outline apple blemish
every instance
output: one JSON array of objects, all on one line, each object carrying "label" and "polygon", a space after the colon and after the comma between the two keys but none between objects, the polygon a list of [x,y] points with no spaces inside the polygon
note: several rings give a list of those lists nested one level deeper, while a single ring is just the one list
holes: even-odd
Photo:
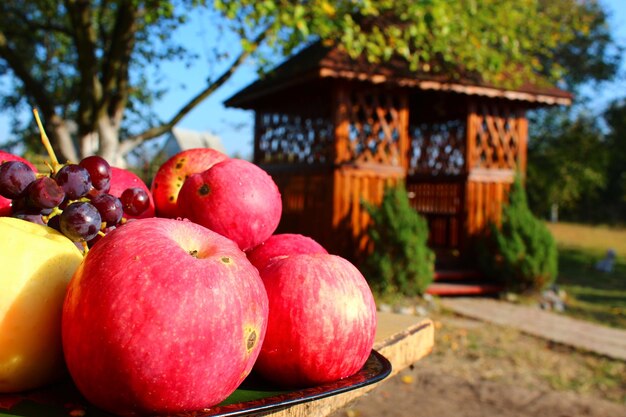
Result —
[{"label": "apple blemish", "polygon": [[210,192],[211,191],[210,187],[206,184],[202,184],[202,186],[198,189],[198,193],[203,196],[208,195]]},{"label": "apple blemish", "polygon": [[246,331],[247,335],[245,339],[246,341],[246,348],[248,353],[250,353],[254,348],[256,346],[258,337],[255,329],[253,328],[246,328]]}]

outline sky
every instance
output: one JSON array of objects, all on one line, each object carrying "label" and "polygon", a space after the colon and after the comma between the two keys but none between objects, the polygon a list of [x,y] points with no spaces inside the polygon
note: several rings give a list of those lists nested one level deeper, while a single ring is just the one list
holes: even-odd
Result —
[{"label": "sky", "polygon": [[[248,63],[238,70],[230,80],[210,97],[198,106],[179,123],[177,127],[199,131],[208,131],[220,137],[229,155],[249,156],[252,152],[253,112],[223,107],[223,101],[256,79],[256,73],[252,64]],[[171,35],[198,54],[199,58],[194,66],[188,67],[182,63],[163,65],[165,81],[170,87],[170,91],[155,107],[156,112],[162,119],[166,120],[204,85],[206,79],[216,73],[209,59],[210,54],[209,49],[211,45],[206,39],[216,35],[208,25],[202,24],[208,18],[196,13],[189,24]],[[626,45],[626,0],[599,0],[605,5],[612,15],[609,21],[618,42]],[[597,92],[597,96],[592,102],[592,107],[600,109],[612,99],[626,96],[626,82],[623,76],[622,79],[610,84],[603,85]],[[0,143],[7,138],[9,130],[7,117],[0,112]],[[0,88],[8,88],[7,82],[0,77]],[[235,41],[231,39],[219,39],[228,46]],[[626,75],[626,64],[622,72]]]}]

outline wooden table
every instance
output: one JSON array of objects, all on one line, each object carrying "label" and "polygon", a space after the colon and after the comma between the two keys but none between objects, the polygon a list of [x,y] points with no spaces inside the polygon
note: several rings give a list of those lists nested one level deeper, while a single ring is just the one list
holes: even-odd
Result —
[{"label": "wooden table", "polygon": [[[392,369],[390,377],[420,360],[432,351],[434,344],[434,326],[432,320],[418,317],[378,312],[378,324],[374,349],[386,357],[392,363]],[[294,417],[327,416],[347,405],[377,386],[380,382],[351,391],[314,401],[303,403],[273,412],[262,414],[263,416],[280,417]]]}]

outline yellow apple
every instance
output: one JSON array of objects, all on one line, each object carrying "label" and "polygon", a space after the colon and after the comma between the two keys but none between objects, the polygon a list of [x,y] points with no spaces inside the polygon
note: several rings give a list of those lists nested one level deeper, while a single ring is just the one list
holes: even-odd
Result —
[{"label": "yellow apple", "polygon": [[70,240],[52,228],[9,217],[0,217],[0,392],[15,392],[40,387],[53,381],[64,373],[64,365],[61,338],[61,319],[62,307],[68,283],[83,258],[82,253]]}]

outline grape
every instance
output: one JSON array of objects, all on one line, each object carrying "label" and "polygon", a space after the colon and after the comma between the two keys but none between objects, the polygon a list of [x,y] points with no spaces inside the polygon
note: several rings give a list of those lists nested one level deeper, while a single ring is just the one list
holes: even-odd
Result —
[{"label": "grape", "polygon": [[55,174],[54,178],[58,184],[62,187],[68,199],[75,200],[86,195],[92,187],[92,185],[89,172],[82,166],[75,164],[69,164],[64,166]]},{"label": "grape", "polygon": [[59,206],[63,201],[65,197],[65,193],[62,187],[57,184],[56,181],[49,177],[45,176],[37,179],[29,184],[26,191],[30,203],[39,208],[53,208]]},{"label": "grape", "polygon": [[96,196],[91,199],[91,204],[94,205],[100,214],[103,222],[106,222],[107,225],[115,225],[119,223],[123,215],[123,207],[121,201],[113,195],[104,193]]},{"label": "grape", "polygon": [[122,203],[124,212],[131,215],[136,216],[141,214],[149,208],[150,202],[149,197],[147,193],[144,189],[137,187],[133,187],[127,189],[121,194],[120,199]]},{"label": "grape", "polygon": [[29,184],[36,179],[36,175],[32,169],[25,163],[18,161],[9,161],[1,164],[0,167],[0,195],[9,199],[15,199],[21,196],[24,192]]},{"label": "grape", "polygon": [[92,204],[85,202],[74,202],[66,207],[60,215],[59,221],[61,230],[64,235],[74,242],[81,241],[88,241],[93,239],[98,233],[101,227],[102,220],[98,210]]},{"label": "grape", "polygon": [[11,213],[15,213],[23,211],[33,211],[30,209],[39,209],[31,205],[25,195],[20,197],[11,200]]},{"label": "grape", "polygon": [[20,212],[12,213],[12,217],[28,221],[32,223],[43,225],[45,225],[41,214],[39,213],[33,213],[21,211]]},{"label": "grape", "polygon": [[89,156],[80,161],[79,165],[86,169],[89,173],[93,187],[99,191],[108,192],[110,188],[111,169],[109,163],[103,158],[99,156]]}]

